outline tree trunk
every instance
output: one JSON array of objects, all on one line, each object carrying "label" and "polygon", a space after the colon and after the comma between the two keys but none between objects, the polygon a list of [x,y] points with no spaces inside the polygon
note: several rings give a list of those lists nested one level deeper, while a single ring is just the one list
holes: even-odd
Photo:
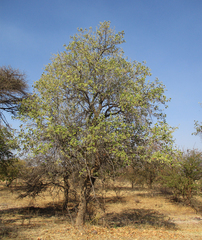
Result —
[{"label": "tree trunk", "polygon": [[81,227],[83,226],[85,221],[86,207],[87,204],[86,203],[85,188],[83,185],[81,190],[80,197],[80,201],[78,209],[78,211],[76,219],[76,225],[77,227]]},{"label": "tree trunk", "polygon": [[78,209],[78,213],[76,219],[76,226],[78,227],[82,227],[84,225],[85,221],[85,217],[86,213],[87,205],[90,195],[92,188],[93,184],[94,186],[95,178],[87,176],[82,182],[81,184],[80,201]]},{"label": "tree trunk", "polygon": [[64,176],[64,195],[63,210],[65,210],[67,208],[68,200],[69,187],[69,183],[68,178],[69,180],[69,175],[65,175],[67,176]]},{"label": "tree trunk", "polygon": [[96,160],[94,165],[89,174],[84,177],[86,178],[81,178],[81,186],[80,201],[78,209],[78,213],[76,219],[76,225],[77,227],[81,227],[83,226],[85,222],[85,218],[87,206],[92,188],[94,186],[95,178],[93,177],[96,172],[100,169],[100,159],[101,159],[98,153],[96,155]]}]

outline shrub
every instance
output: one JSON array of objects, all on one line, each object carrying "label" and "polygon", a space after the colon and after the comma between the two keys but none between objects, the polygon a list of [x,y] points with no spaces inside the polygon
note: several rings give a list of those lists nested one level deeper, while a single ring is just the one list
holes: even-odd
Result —
[{"label": "shrub", "polygon": [[164,184],[172,190],[174,197],[174,198],[179,200],[180,197],[182,197],[184,201],[190,204],[191,199],[193,196],[200,188],[201,187],[198,180],[202,179],[202,153],[197,150],[193,149],[195,150],[189,150],[185,153],[182,153],[181,158],[180,156],[177,160],[175,164],[167,168],[163,171],[162,178]]}]

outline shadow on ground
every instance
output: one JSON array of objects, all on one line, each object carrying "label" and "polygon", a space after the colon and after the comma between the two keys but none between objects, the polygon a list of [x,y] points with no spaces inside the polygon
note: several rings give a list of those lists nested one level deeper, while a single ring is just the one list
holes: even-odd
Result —
[{"label": "shadow on ground", "polygon": [[[18,225],[16,225],[16,221],[22,219],[10,220],[2,221],[2,219],[0,219],[0,239],[13,239],[17,238],[20,232],[24,229],[26,232],[29,229],[36,229],[41,227],[41,224],[33,224],[30,222],[30,219],[28,219],[29,221],[28,221],[24,224],[25,219],[23,219],[22,224]],[[25,236],[23,239],[27,239]]]},{"label": "shadow on ground", "polygon": [[110,227],[122,227],[130,225],[137,226],[143,226],[148,225],[146,226],[160,227],[158,228],[164,227],[170,229],[176,229],[176,225],[169,220],[165,220],[165,216],[162,214],[156,211],[148,209],[129,209],[131,210],[127,210],[120,212],[122,213],[110,213],[106,214],[105,219],[105,220]]},{"label": "shadow on ground", "polygon": [[[62,208],[59,206],[54,206],[48,206],[43,208],[35,207],[13,208],[2,210],[0,212],[0,239],[4,237],[6,237],[6,239],[13,239],[17,237],[19,232],[23,229],[29,229],[40,228],[43,224],[43,222],[47,222],[51,217],[55,217],[54,220],[55,223],[60,222],[67,221],[68,216],[66,212],[62,211]],[[35,221],[31,221],[35,218],[41,218],[41,222],[36,223]]]},{"label": "shadow on ground", "polygon": [[2,210],[0,211],[0,215],[7,214],[17,214],[33,216],[37,215],[38,216],[51,217],[58,214],[61,215],[63,214],[63,212],[60,206],[61,205],[55,205],[53,206],[49,205],[51,206],[41,207],[35,207],[33,206],[29,207],[17,208],[13,208]]},{"label": "shadow on ground", "polygon": [[[54,222],[57,224],[66,221],[70,222],[67,211],[62,210],[61,206],[57,206],[48,206],[43,208],[35,207],[15,208],[3,210],[0,211],[0,238],[7,237],[6,239],[12,239],[16,238],[22,229],[35,228],[35,229],[40,228],[43,223],[49,221],[47,220],[54,216]],[[109,213],[105,215],[104,221],[108,227],[122,227],[130,225],[140,227],[150,226],[160,228],[164,227],[168,229],[176,229],[175,224],[168,220],[166,220],[164,215],[158,212],[151,209],[131,209],[120,212],[122,213]],[[40,217],[42,221],[37,224],[31,220],[37,217]],[[99,220],[97,223],[99,224]]]}]

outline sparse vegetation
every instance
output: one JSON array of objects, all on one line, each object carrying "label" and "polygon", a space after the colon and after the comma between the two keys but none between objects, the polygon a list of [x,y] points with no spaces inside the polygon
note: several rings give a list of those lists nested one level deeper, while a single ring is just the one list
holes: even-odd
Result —
[{"label": "sparse vegetation", "polygon": [[[7,183],[7,188],[2,184],[0,190],[0,237],[4,239],[68,239],[75,239],[92,237],[96,239],[114,239],[128,239],[140,238],[159,239],[171,239],[176,236],[190,239],[201,239],[202,234],[197,232],[202,222],[201,196],[202,168],[202,153],[196,150],[189,150],[185,154],[175,149],[172,133],[175,129],[168,125],[163,110],[169,100],[165,95],[165,86],[157,79],[149,82],[147,78],[151,76],[150,69],[143,63],[128,61],[119,45],[124,42],[124,31],[116,33],[110,26],[110,22],[102,22],[94,33],[91,29],[79,29],[63,52],[54,55],[50,64],[46,66],[45,71],[33,87],[33,93],[28,95],[24,74],[9,67],[0,68],[0,119],[5,126],[0,125],[0,180]],[[15,139],[2,111],[10,112],[23,122]],[[183,220],[195,230],[193,235],[188,227],[185,232]],[[13,152],[18,149],[23,160],[19,160]],[[201,126],[196,123],[197,134],[201,132]],[[192,224],[198,222],[194,228]]]},{"label": "sparse vegetation", "polygon": [[168,187],[172,191],[174,198],[176,201],[180,201],[181,196],[183,200],[183,201],[187,203],[187,204],[191,204],[191,202],[193,195],[199,193],[197,192],[201,190],[201,182],[199,181],[202,177],[202,153],[196,150],[189,150],[186,152],[181,154],[176,160],[176,162],[171,165],[166,167],[162,173],[162,177],[164,185]]},{"label": "sparse vegetation", "polygon": [[[151,189],[135,186],[132,190],[129,182],[121,183],[116,183],[122,190],[122,196],[118,200],[115,193],[112,189],[108,189],[105,193],[105,198],[100,192],[97,196],[100,202],[105,201],[105,211],[102,211],[97,201],[92,198],[89,205],[85,228],[79,231],[72,223],[72,218],[76,217],[76,207],[78,200],[70,192],[69,197],[68,210],[62,209],[63,201],[63,196],[62,192],[55,189],[44,192],[43,195],[37,197],[33,200],[29,198],[20,199],[16,199],[17,195],[15,192],[11,193],[10,190],[1,185],[0,192],[0,211],[1,215],[0,232],[0,236],[2,240],[11,239],[87,239],[91,238],[96,239],[137,239],[141,238],[146,239],[197,239],[201,239],[202,235],[201,231],[202,221],[202,212],[197,212],[190,206],[184,206],[178,203],[172,201],[169,195],[163,194],[157,189]],[[202,205],[202,198],[198,197],[197,201]],[[97,182],[94,186],[100,188],[101,183]]]}]

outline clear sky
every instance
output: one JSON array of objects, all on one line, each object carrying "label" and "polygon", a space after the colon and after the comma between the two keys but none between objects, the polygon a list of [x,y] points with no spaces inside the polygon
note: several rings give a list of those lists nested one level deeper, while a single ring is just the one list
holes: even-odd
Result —
[{"label": "clear sky", "polygon": [[[202,139],[198,136],[192,136],[191,133],[194,132],[194,120],[202,121],[202,109],[199,104],[202,100],[202,0],[99,0],[0,0],[0,66],[10,65],[14,68],[18,68],[26,73],[30,89],[34,82],[40,78],[44,68],[50,61],[51,55],[59,51],[63,51],[63,45],[68,44],[70,36],[76,33],[78,27],[86,28],[98,26],[99,22],[107,21],[111,21],[111,26],[115,27],[116,31],[120,31],[124,30],[126,43],[121,46],[130,60],[146,61],[152,73],[151,81],[158,77],[163,82],[167,89],[166,95],[171,99],[168,110],[166,110],[168,124],[180,127],[173,136],[176,140],[176,145],[180,148],[197,148],[202,149]],[[13,126],[17,126],[17,123],[12,122]]]}]

